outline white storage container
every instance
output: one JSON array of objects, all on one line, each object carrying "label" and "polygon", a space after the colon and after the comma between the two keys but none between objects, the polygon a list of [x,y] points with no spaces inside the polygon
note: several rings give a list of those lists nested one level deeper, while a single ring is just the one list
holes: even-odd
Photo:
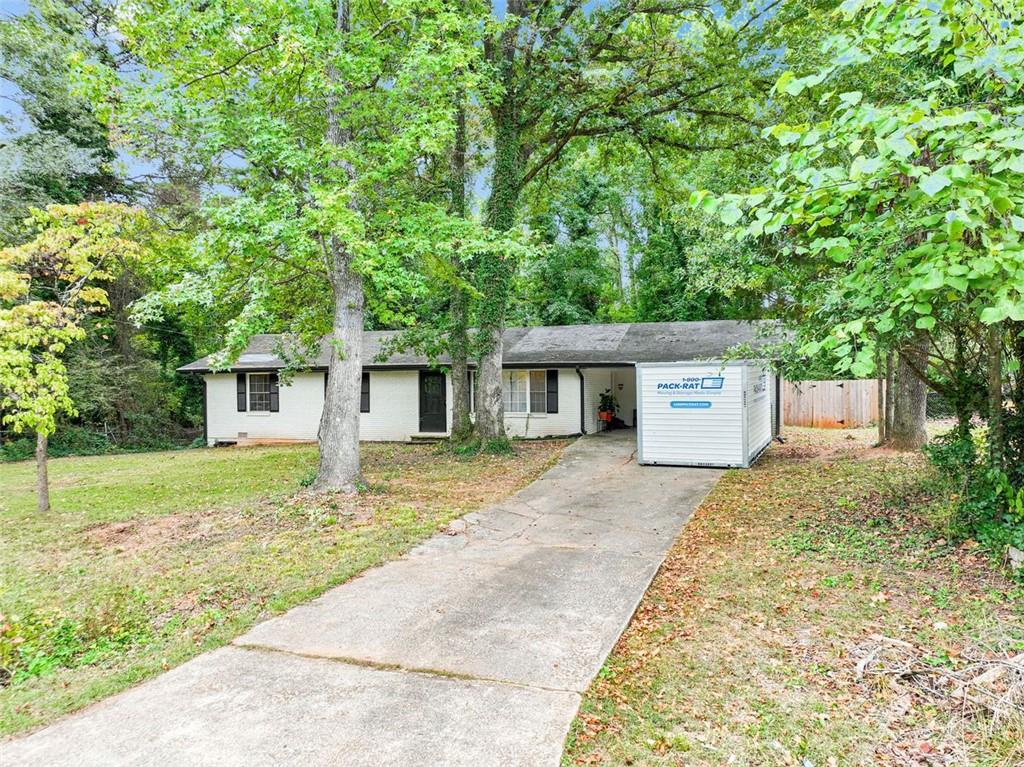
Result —
[{"label": "white storage container", "polygon": [[718,467],[749,467],[773,439],[773,410],[776,403],[776,383],[774,374],[761,363],[744,361],[712,362],[642,363],[636,365],[638,419],[637,428],[638,460],[640,464]]}]

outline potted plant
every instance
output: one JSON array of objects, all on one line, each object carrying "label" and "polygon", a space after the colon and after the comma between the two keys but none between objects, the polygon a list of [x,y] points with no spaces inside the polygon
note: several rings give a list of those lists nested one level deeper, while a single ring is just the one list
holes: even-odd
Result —
[{"label": "potted plant", "polygon": [[598,412],[599,419],[606,422],[610,422],[614,417],[618,407],[618,402],[611,389],[607,389],[600,394]]}]

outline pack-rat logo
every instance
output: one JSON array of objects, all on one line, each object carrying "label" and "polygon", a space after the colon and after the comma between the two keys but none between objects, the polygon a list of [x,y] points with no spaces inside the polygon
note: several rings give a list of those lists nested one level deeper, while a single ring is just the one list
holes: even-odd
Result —
[{"label": "pack-rat logo", "polygon": [[656,390],[663,392],[675,392],[695,390],[722,390],[724,383],[724,377],[711,376],[707,377],[692,376],[683,378],[677,381],[665,382],[660,382],[656,384]]}]

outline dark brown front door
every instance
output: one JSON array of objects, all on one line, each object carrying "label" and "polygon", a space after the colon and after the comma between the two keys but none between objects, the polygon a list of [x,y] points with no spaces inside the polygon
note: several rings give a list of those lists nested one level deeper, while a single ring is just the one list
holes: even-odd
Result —
[{"label": "dark brown front door", "polygon": [[445,375],[439,372],[431,371],[420,371],[419,384],[419,411],[420,415],[419,430],[423,433],[436,432],[445,433],[447,424]]}]

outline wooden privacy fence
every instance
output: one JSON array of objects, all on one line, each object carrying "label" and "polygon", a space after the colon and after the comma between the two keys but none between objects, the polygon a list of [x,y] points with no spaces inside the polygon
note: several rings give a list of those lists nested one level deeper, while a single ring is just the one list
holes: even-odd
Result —
[{"label": "wooden privacy fence", "polygon": [[854,428],[877,423],[878,405],[878,382],[874,379],[831,381],[784,381],[783,386],[784,425],[830,428]]}]

